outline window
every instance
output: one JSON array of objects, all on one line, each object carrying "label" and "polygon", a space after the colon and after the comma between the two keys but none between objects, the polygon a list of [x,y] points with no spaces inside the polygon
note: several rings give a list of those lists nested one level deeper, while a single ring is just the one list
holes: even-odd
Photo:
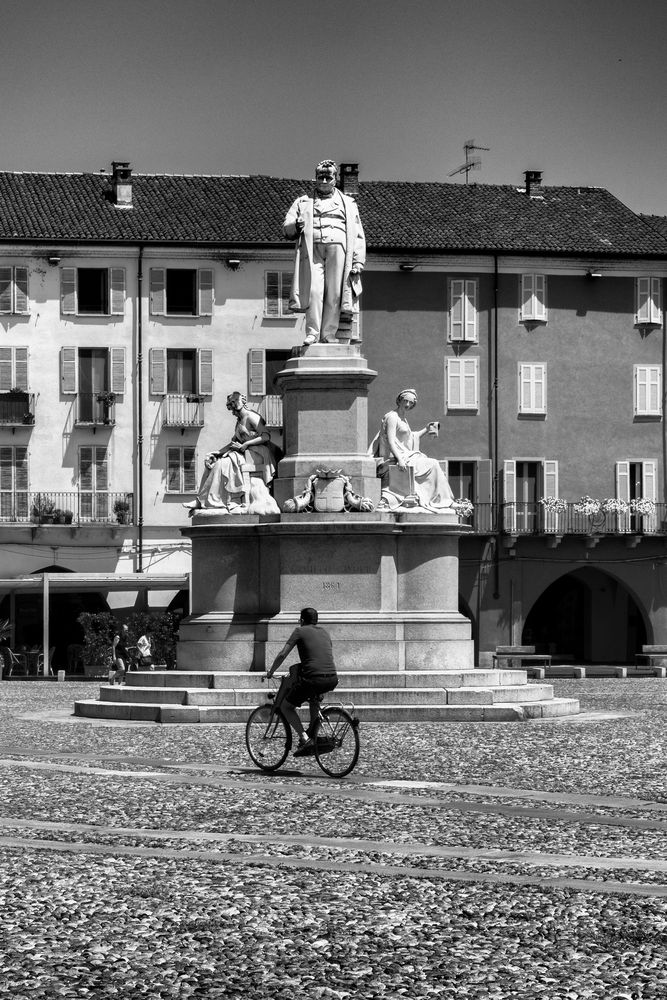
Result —
[{"label": "window", "polygon": [[636,305],[635,324],[642,326],[662,326],[662,319],[661,288],[662,284],[661,278],[647,276],[636,278]]},{"label": "window", "polygon": [[287,317],[294,318],[294,313],[290,310],[289,303],[293,277],[292,272],[280,271],[266,271],[265,276],[265,294],[264,315],[271,318]]},{"label": "window", "polygon": [[108,463],[107,446],[82,446],[79,450],[79,507],[81,520],[93,521],[110,519]]},{"label": "window", "polygon": [[[633,501],[643,499],[657,502],[657,463],[652,460],[642,460],[630,461],[626,460],[617,462],[615,468],[615,474],[616,496],[629,504]],[[631,511],[617,515],[619,531],[623,531],[656,530],[657,520],[657,515],[655,511],[644,515],[635,515]]]},{"label": "window", "polygon": [[451,279],[449,287],[449,340],[453,342],[465,341],[470,342],[478,342],[478,283],[476,279]]},{"label": "window", "polygon": [[466,498],[476,506],[470,522],[477,531],[491,531],[493,524],[492,495],[492,465],[490,460],[470,459],[447,459],[440,463],[452,489],[455,499]]},{"label": "window", "polygon": [[284,368],[287,361],[291,356],[291,350],[272,350],[259,348],[250,350],[248,354],[248,396],[263,396],[259,405],[259,412],[269,427],[282,427],[283,423],[282,396],[275,380],[276,375]]},{"label": "window", "polygon": [[660,417],[662,413],[662,369],[660,365],[634,365],[634,416],[645,416]]},{"label": "window", "polygon": [[520,415],[546,415],[546,393],[547,379],[546,363],[534,363],[530,364],[518,364],[518,392],[519,396],[518,409]]},{"label": "window", "polygon": [[26,447],[2,446],[0,450],[0,518],[4,520],[27,520],[29,515],[28,476],[28,455]]},{"label": "window", "polygon": [[11,266],[2,266],[0,270],[0,314],[28,314],[28,271],[27,267]]},{"label": "window", "polygon": [[477,410],[479,406],[478,358],[447,358],[446,363],[447,404],[448,410]]},{"label": "window", "polygon": [[124,315],[125,307],[125,269],[116,267],[102,268],[85,268],[63,267],[61,271],[61,312],[65,315]]},{"label": "window", "polygon": [[150,391],[152,395],[187,395],[191,394],[212,395],[212,380],[213,352],[209,349],[182,349],[152,348],[149,355]]},{"label": "window", "polygon": [[197,492],[197,483],[195,471],[195,448],[187,446],[167,447],[167,474],[166,491],[170,493],[191,494]]},{"label": "window", "polygon": [[0,350],[0,392],[7,392],[12,389],[28,390],[28,349],[24,347],[18,347],[2,346]]},{"label": "window", "polygon": [[554,460],[535,459],[531,460],[512,460],[504,461],[503,470],[503,500],[504,530],[510,533],[531,533],[539,531],[551,532],[557,529],[557,515],[544,512],[538,500],[548,496],[558,497],[558,462]]},{"label": "window", "polygon": [[547,323],[546,291],[546,277],[542,274],[527,273],[521,275],[520,282],[520,322],[530,321]]},{"label": "window", "polygon": [[150,314],[154,316],[211,316],[213,311],[214,284],[213,269],[163,268],[150,268]]}]

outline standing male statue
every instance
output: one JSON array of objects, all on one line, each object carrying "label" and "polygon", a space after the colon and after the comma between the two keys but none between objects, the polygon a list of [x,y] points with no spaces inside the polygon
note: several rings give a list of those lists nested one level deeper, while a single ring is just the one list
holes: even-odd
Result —
[{"label": "standing male statue", "polygon": [[289,306],[294,312],[306,312],[306,346],[318,342],[359,342],[352,328],[353,315],[358,311],[358,299],[361,292],[361,274],[365,261],[365,238],[355,200],[336,189],[337,165],[333,160],[323,160],[317,165],[314,193],[297,198],[288,211],[283,226],[284,235],[289,239],[296,239],[295,269]]}]

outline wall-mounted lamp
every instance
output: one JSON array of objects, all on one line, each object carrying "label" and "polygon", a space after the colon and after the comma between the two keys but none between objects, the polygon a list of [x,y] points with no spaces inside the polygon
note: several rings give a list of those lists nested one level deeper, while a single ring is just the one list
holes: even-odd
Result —
[{"label": "wall-mounted lamp", "polygon": [[57,266],[60,263],[61,259],[59,256],[50,256],[47,258],[49,265],[53,266]]},{"label": "wall-mounted lamp", "polygon": [[602,277],[602,271],[597,268],[592,268],[587,271],[587,278],[598,278]]},{"label": "wall-mounted lamp", "polygon": [[237,271],[241,264],[241,259],[236,257],[230,257],[226,259],[225,266],[229,269],[233,271]]},{"label": "wall-mounted lamp", "polygon": [[417,265],[412,262],[399,262],[399,270],[406,272],[411,272],[415,269]]}]

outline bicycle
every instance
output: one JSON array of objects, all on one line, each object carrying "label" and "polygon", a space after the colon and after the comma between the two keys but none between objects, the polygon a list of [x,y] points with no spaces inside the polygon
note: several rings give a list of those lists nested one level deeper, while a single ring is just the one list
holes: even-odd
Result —
[{"label": "bicycle", "polygon": [[[322,696],[318,696],[318,712],[315,727],[313,755],[322,771],[330,777],[341,778],[350,773],[356,765],[360,753],[359,722],[352,704],[350,713],[341,703],[322,707]],[[275,702],[289,679],[286,675],[277,690],[269,691],[267,695],[267,703],[259,706],[251,712],[246,725],[245,738],[247,750],[253,762],[262,770],[269,773],[278,770],[286,760],[292,747],[292,729]]]}]

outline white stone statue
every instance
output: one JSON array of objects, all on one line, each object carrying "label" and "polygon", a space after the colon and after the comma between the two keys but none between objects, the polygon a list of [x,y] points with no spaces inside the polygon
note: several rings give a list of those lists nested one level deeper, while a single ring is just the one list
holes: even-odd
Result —
[{"label": "white stone statue", "polygon": [[415,512],[443,513],[452,508],[454,497],[444,472],[438,461],[420,452],[420,440],[426,434],[437,438],[439,425],[435,420],[418,431],[412,431],[406,416],[417,404],[417,392],[413,389],[403,389],[396,398],[396,408],[383,415],[380,428],[368,451],[378,459],[378,473],[382,481],[381,499],[376,510],[383,511],[411,510]]},{"label": "white stone statue", "polygon": [[359,342],[352,326],[353,317],[358,311],[358,299],[361,292],[361,274],[365,261],[366,248],[364,234],[355,200],[336,189],[337,165],[333,160],[323,160],[317,166],[314,192],[295,199],[287,214],[283,226],[284,235],[289,239],[296,239],[295,267],[289,306],[294,312],[306,312],[306,336],[303,344],[308,345],[318,342],[339,343]]},{"label": "white stone statue", "polygon": [[205,460],[206,469],[203,475],[197,495],[193,501],[183,504],[190,516],[199,508],[215,508],[219,514],[236,514],[255,513],[260,514],[279,513],[279,507],[269,492],[268,485],[275,476],[275,454],[263,417],[246,407],[247,399],[245,395],[237,391],[228,395],[226,406],[236,418],[236,428],[231,441],[217,452],[209,453]]}]

